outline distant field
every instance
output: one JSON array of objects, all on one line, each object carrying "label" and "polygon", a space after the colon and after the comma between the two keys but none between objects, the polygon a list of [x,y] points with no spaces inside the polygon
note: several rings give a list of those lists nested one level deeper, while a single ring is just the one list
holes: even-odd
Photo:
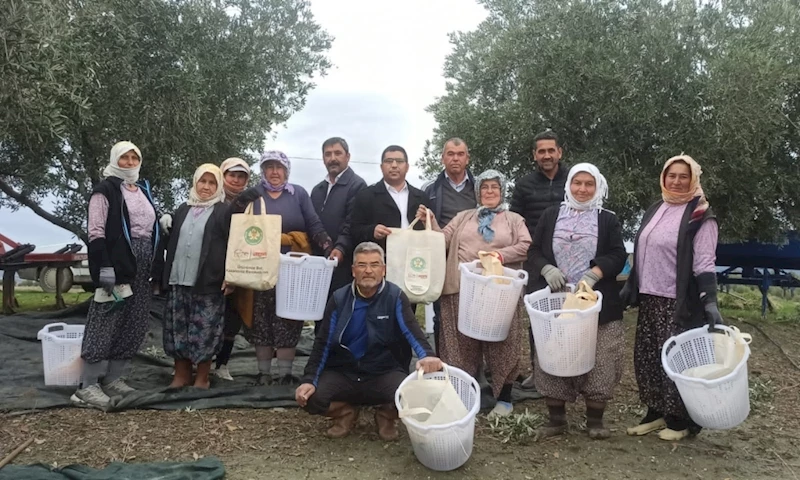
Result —
[{"label": "distant field", "polygon": [[[16,296],[19,303],[19,312],[32,311],[46,311],[55,310],[56,303],[55,298],[55,294],[43,293],[39,287],[16,287]],[[78,304],[89,298],[93,294],[80,289],[74,289],[62,295],[67,306],[70,306]]]}]

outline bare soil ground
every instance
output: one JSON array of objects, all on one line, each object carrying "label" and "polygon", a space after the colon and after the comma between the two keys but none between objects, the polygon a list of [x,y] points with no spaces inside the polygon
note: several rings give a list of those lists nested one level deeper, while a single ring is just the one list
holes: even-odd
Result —
[{"label": "bare soil ground", "polygon": [[[698,437],[676,443],[661,441],[654,434],[637,438],[625,436],[625,428],[638,422],[643,410],[638,401],[632,365],[633,316],[626,320],[628,340],[628,368],[606,417],[614,435],[607,441],[591,441],[582,430],[584,409],[579,405],[569,410],[572,431],[563,437],[541,441],[526,439],[504,443],[482,415],[479,419],[472,458],[461,469],[447,473],[431,472],[416,461],[403,427],[400,440],[388,444],[378,440],[371,415],[363,411],[356,433],[343,440],[328,440],[321,435],[327,424],[324,418],[312,417],[297,409],[170,411],[132,411],[111,414],[75,409],[54,410],[33,414],[0,416],[0,458],[32,436],[36,441],[14,461],[15,465],[41,462],[60,465],[82,463],[100,467],[113,461],[142,462],[170,460],[187,461],[204,456],[217,456],[225,463],[229,479],[388,479],[401,478],[616,479],[757,479],[764,478],[797,479],[800,472],[800,373],[776,347],[752,327],[741,324],[742,330],[754,333],[750,366],[752,413],[744,425],[729,431],[703,431]],[[795,324],[764,323],[759,324],[769,336],[777,340],[796,363],[800,362],[800,328]],[[530,401],[514,406],[517,412],[528,410],[544,415],[547,410],[541,401]]]}]

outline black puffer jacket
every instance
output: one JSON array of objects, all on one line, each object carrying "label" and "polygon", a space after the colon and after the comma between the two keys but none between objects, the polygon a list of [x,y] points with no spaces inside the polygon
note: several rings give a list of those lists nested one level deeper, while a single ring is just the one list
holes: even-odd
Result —
[{"label": "black puffer jacket", "polygon": [[563,164],[559,162],[559,167],[555,177],[551,180],[538,170],[521,178],[516,183],[511,201],[510,210],[523,216],[533,239],[538,221],[544,211],[551,206],[560,204],[564,200],[565,188],[569,169]]}]

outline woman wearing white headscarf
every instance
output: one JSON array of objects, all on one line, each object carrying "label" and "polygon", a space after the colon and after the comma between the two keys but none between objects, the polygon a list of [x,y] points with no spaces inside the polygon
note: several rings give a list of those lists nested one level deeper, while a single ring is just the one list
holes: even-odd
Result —
[{"label": "woman wearing white headscarf", "polygon": [[83,338],[81,355],[84,360],[83,385],[70,399],[77,405],[106,409],[110,404],[110,397],[125,394],[134,390],[122,380],[126,365],[139,349],[149,328],[150,271],[154,247],[159,241],[159,230],[152,196],[148,181],[138,182],[142,159],[141,152],[133,143],[125,141],[115,144],[111,150],[109,163],[102,172],[104,180],[94,187],[88,208],[89,264],[92,279],[98,289],[90,306]]},{"label": "woman wearing white headscarf", "polygon": [[579,394],[583,396],[586,404],[588,434],[591,438],[600,439],[609,438],[610,432],[603,424],[604,409],[621,377],[623,365],[624,327],[622,321],[623,306],[620,300],[616,277],[623,269],[626,257],[620,224],[613,212],[602,208],[608,192],[607,181],[593,164],[582,163],[571,167],[567,179],[564,202],[559,206],[551,207],[544,212],[537,225],[529,258],[529,292],[549,287],[554,291],[563,289],[567,283],[574,284],[583,281],[603,294],[603,303],[599,318],[595,369],[579,377],[558,377],[545,373],[539,366],[538,358],[534,361],[536,389],[546,397],[550,422],[540,431],[543,436],[559,435],[567,431],[565,402],[575,402]]},{"label": "woman wearing white headscarf", "polygon": [[[508,205],[505,201],[507,184],[505,176],[494,170],[487,170],[475,178],[475,194],[478,201],[478,208],[460,212],[441,230],[444,234],[447,248],[447,258],[445,282],[441,298],[440,351],[439,357],[445,362],[477,376],[485,358],[488,369],[491,373],[492,392],[497,402],[490,415],[506,416],[512,413],[511,394],[513,383],[518,376],[522,336],[522,309],[518,307],[506,340],[499,342],[487,342],[468,337],[458,330],[458,321],[460,278],[459,264],[479,260],[479,251],[490,251],[508,268],[521,269],[531,242],[531,238],[523,217],[508,210]],[[416,217],[427,222],[427,208],[421,205]],[[431,214],[433,230],[440,230],[438,223]]]},{"label": "woman wearing white headscarf", "polygon": [[[165,236],[157,253],[153,268],[153,277],[167,293],[163,332],[164,351],[175,360],[175,374],[170,387],[177,388],[192,385],[199,388],[209,388],[209,375],[212,359],[222,346],[225,304],[223,291],[227,292],[224,283],[225,261],[232,209],[226,204],[222,173],[218,167],[212,164],[203,164],[195,171],[188,201],[180,206],[173,215],[174,225],[169,235]],[[193,365],[197,366],[197,375],[192,382]],[[164,248],[167,252],[164,262]]]}]

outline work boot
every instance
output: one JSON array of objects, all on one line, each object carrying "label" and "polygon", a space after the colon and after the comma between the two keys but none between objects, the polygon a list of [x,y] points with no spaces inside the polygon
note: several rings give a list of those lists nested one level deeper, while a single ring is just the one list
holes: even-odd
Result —
[{"label": "work boot", "polygon": [[390,404],[389,404],[376,407],[375,414],[375,420],[379,437],[385,441],[392,441],[398,439],[398,432],[396,426],[396,421],[398,417],[398,412],[395,406]]},{"label": "work boot", "polygon": [[355,425],[358,418],[359,409],[351,405],[344,402],[331,402],[328,412],[324,415],[333,419],[332,426],[326,432],[327,438],[342,438],[348,435]]}]

